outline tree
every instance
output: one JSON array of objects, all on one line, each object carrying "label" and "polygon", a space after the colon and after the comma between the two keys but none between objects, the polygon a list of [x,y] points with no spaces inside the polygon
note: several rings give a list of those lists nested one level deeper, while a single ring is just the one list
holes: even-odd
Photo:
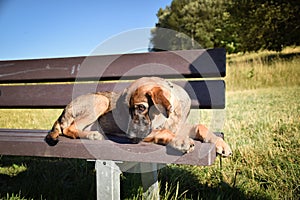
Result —
[{"label": "tree", "polygon": [[255,51],[264,49],[280,51],[287,46],[296,45],[300,45],[300,14],[300,0],[210,0],[173,0],[172,4],[164,9],[159,9],[157,14],[158,22],[152,32],[151,44],[152,44],[151,50],[168,50],[187,49],[219,47],[225,47],[228,53],[238,52]]},{"label": "tree", "polygon": [[217,0],[173,0],[172,4],[164,9],[160,8],[157,14],[158,20],[156,27],[152,32],[152,36],[151,40],[152,46],[152,50],[164,49],[165,50],[190,49],[194,49],[202,47],[207,48],[219,46],[226,46],[226,42],[223,41],[224,31],[225,27],[222,22],[224,19],[228,20],[228,16],[226,13],[226,5],[223,1]]},{"label": "tree", "polygon": [[231,23],[235,25],[235,32],[238,37],[237,39],[239,43],[239,51],[257,51],[263,49],[281,51],[284,47],[292,45],[300,45],[300,33],[299,24],[300,20],[299,13],[300,13],[299,6],[299,1],[291,0],[250,0],[245,1],[236,0],[232,0],[232,4],[227,8],[229,13],[231,14]]}]

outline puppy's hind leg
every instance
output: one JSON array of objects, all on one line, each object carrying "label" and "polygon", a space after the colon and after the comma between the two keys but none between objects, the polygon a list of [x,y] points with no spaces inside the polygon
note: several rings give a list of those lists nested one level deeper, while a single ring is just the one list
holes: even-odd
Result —
[{"label": "puppy's hind leg", "polygon": [[85,138],[93,140],[101,140],[105,139],[105,136],[103,134],[96,130],[90,130],[89,126],[90,127],[96,121],[94,118],[92,119],[88,117],[87,118],[77,119],[68,127],[63,130],[63,134],[66,136],[74,139],[79,138]]},{"label": "puppy's hind leg", "polygon": [[[93,97],[89,99],[91,105],[87,105],[88,109],[84,109],[84,113],[82,113],[74,119],[70,126],[66,127],[63,131],[63,134],[71,138],[86,138],[94,140],[100,140],[104,139],[104,137],[100,132],[92,130],[90,128],[93,124],[97,123],[99,117],[103,115],[108,112],[110,104],[110,100],[106,97],[98,93],[93,96]],[[79,110],[83,110],[81,107],[80,109],[76,108]]]},{"label": "puppy's hind leg", "polygon": [[101,128],[99,123],[97,119],[96,121],[85,128],[84,129],[83,133],[82,131],[83,137],[86,137],[87,139],[94,140],[100,140],[107,139],[107,138],[104,133],[104,132]]},{"label": "puppy's hind leg", "polygon": [[[80,96],[75,99],[68,104],[58,119],[54,124],[51,130],[46,137],[45,140],[50,146],[55,146],[58,142],[58,135],[64,135],[71,138],[77,138],[82,137],[80,138],[102,139],[100,133],[93,132],[89,131],[85,131],[85,128],[97,120],[101,115],[105,114],[109,110],[110,104],[109,94],[103,93],[97,93],[93,94],[89,94]],[[103,95],[106,94],[107,96]]]}]

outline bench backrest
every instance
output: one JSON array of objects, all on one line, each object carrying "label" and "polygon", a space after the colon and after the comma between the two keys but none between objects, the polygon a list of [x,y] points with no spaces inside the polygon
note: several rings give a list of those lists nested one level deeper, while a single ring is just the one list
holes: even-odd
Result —
[{"label": "bench backrest", "polygon": [[221,109],[225,107],[225,83],[221,78],[225,76],[226,72],[226,55],[224,49],[206,49],[200,50],[162,52],[116,55],[62,58],[0,61],[0,108],[62,108],[75,97],[82,94],[98,91],[122,91],[131,81],[144,76],[157,76],[165,78],[171,78],[188,91],[192,100],[192,108],[216,108]]},{"label": "bench backrest", "polygon": [[[117,55],[46,59],[0,61],[0,108],[62,108],[75,97],[82,94],[99,91],[121,91],[135,79],[145,76],[158,76],[172,79],[186,89],[192,100],[192,108],[216,108],[221,109],[225,107],[225,84],[222,79],[225,75],[225,49],[210,49],[208,50],[197,50],[149,53]],[[71,140],[67,138],[61,137],[60,142],[54,147],[49,146],[43,141],[48,130],[6,129],[0,129],[0,155],[9,155],[53,157],[112,160],[118,160],[130,162],[170,163],[200,165],[211,165],[216,158],[215,144],[195,142],[195,151],[183,155],[179,152],[175,152],[160,145],[150,144],[122,144],[118,138],[100,141],[78,140]]]}]

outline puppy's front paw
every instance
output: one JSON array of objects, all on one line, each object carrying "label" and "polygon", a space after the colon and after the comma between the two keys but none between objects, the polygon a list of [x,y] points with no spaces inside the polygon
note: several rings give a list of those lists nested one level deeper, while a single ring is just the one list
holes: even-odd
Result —
[{"label": "puppy's front paw", "polygon": [[221,155],[222,156],[227,157],[231,155],[232,153],[232,151],[228,144],[221,138],[220,138],[216,141],[215,146],[216,144],[216,149],[217,153]]},{"label": "puppy's front paw", "polygon": [[102,134],[97,131],[91,131],[87,134],[87,138],[91,140],[104,140],[105,138]]},{"label": "puppy's front paw", "polygon": [[188,137],[176,137],[168,144],[174,148],[184,153],[188,153],[193,151],[195,146],[194,140]]}]

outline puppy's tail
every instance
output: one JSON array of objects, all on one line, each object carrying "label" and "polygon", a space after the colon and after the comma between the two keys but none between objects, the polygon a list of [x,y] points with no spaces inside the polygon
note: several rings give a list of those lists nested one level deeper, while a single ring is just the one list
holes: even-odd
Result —
[{"label": "puppy's tail", "polygon": [[61,130],[60,123],[57,121],[56,121],[53,126],[51,130],[51,132],[50,130],[45,138],[45,142],[50,146],[55,146],[58,142],[60,140],[58,140],[60,133],[61,135]]}]

